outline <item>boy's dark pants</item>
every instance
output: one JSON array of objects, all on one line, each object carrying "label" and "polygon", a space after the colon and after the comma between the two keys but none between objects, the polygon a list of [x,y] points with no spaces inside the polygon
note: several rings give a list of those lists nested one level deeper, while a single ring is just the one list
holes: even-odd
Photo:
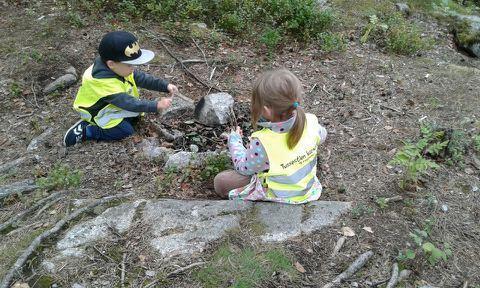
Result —
[{"label": "boy's dark pants", "polygon": [[86,139],[90,140],[109,141],[120,140],[130,136],[134,133],[134,125],[138,122],[139,118],[135,117],[136,118],[124,118],[123,121],[116,126],[112,128],[108,129],[103,129],[97,126],[90,125],[86,127]]}]

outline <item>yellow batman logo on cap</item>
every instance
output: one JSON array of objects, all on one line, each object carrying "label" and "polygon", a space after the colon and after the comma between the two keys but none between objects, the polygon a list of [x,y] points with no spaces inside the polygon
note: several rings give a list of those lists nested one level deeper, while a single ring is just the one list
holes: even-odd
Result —
[{"label": "yellow batman logo on cap", "polygon": [[139,42],[135,42],[129,45],[125,48],[125,52],[124,52],[127,57],[131,57],[133,54],[137,54],[139,52],[140,48],[140,47],[138,43]]}]

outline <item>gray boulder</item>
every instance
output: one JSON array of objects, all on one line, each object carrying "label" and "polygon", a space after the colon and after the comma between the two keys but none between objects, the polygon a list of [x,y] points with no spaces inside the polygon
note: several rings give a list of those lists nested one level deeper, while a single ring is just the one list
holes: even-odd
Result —
[{"label": "gray boulder", "polygon": [[208,95],[201,99],[199,103],[195,109],[195,118],[201,123],[208,126],[214,126],[221,125],[225,124],[229,122],[230,112],[233,107],[234,101],[233,97],[230,94],[222,92]]},{"label": "gray boulder", "polygon": [[480,57],[480,16],[469,15],[453,14],[453,16],[456,20],[455,29],[454,31],[455,41],[459,49],[464,51],[473,57]]},{"label": "gray boulder", "polygon": [[409,16],[410,14],[410,9],[408,5],[409,4],[403,3],[396,3],[395,6],[397,10],[405,16]]},{"label": "gray boulder", "polygon": [[165,169],[174,168],[180,170],[189,167],[196,168],[200,167],[205,164],[206,160],[210,157],[218,156],[219,154],[211,151],[198,153],[182,151],[169,156],[166,162],[164,167]]},{"label": "gray boulder", "polygon": [[193,117],[193,112],[195,108],[195,106],[193,100],[191,100],[185,97],[180,97],[177,95],[173,97],[172,101],[172,105],[162,113],[162,118],[167,119],[173,119],[184,118],[185,116],[192,115]]}]

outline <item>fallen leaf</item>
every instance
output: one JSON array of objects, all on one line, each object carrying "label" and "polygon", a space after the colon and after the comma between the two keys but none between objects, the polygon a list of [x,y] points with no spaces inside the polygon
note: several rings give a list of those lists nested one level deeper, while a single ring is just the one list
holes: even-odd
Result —
[{"label": "fallen leaf", "polygon": [[343,235],[348,237],[352,237],[356,235],[354,231],[349,227],[342,227],[341,231],[341,235],[342,233]]},{"label": "fallen leaf", "polygon": [[306,271],[302,265],[298,262],[295,262],[295,267],[297,270],[298,271],[301,273],[305,273]]},{"label": "fallen leaf", "polygon": [[370,233],[373,233],[373,231],[371,227],[363,227],[362,229]]}]

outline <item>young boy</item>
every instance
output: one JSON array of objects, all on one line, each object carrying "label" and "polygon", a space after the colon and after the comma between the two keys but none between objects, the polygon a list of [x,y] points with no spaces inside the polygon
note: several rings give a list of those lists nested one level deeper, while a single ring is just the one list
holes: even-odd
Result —
[{"label": "young boy", "polygon": [[102,38],[98,50],[100,56],[95,59],[94,64],[85,71],[82,78],[82,82],[73,105],[74,109],[80,113],[81,120],[74,124],[66,133],[64,137],[64,145],[68,147],[87,140],[102,140],[106,141],[119,140],[134,134],[133,124],[143,112],[152,113],[157,113],[171,106],[171,98],[161,98],[160,101],[140,100],[137,87],[162,92],[168,92],[171,96],[178,91],[177,87],[165,81],[134,69],[134,65],[145,64],[154,58],[154,52],[140,48],[137,38],[132,33],[121,31],[115,31],[107,34]]}]

